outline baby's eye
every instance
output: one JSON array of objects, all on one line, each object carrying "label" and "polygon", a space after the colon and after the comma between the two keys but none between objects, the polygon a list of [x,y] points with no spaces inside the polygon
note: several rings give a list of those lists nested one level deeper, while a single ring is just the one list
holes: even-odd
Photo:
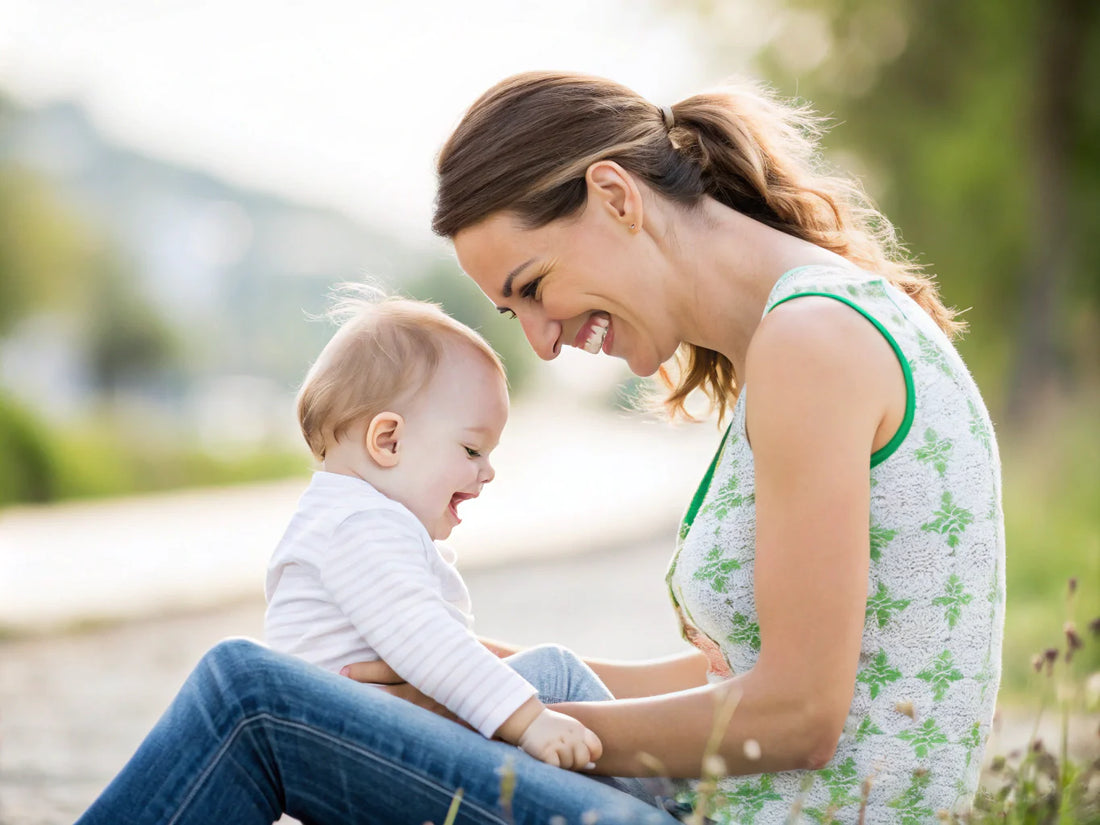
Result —
[{"label": "baby's eye", "polygon": [[469,447],[465,447],[466,452],[469,457],[474,458],[481,456],[481,452],[473,448]]}]

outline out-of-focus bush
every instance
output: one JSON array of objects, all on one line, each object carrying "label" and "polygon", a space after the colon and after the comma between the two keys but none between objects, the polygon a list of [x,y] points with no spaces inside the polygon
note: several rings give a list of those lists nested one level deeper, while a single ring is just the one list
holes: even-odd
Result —
[{"label": "out-of-focus bush", "polygon": [[48,501],[57,495],[57,476],[53,462],[53,450],[44,428],[25,410],[0,395],[0,505],[17,501],[36,502]]},{"label": "out-of-focus bush", "polygon": [[214,452],[171,440],[139,440],[108,418],[85,422],[78,428],[47,427],[14,402],[0,396],[0,505],[43,503],[60,499],[93,498],[201,486],[217,486],[282,478],[306,474],[311,466],[307,450],[263,445],[240,451]]}]

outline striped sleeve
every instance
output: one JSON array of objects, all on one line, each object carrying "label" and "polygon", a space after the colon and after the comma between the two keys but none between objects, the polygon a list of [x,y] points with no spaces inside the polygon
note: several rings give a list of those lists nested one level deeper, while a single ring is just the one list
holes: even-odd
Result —
[{"label": "striped sleeve", "polygon": [[538,691],[485,648],[449,611],[427,561],[422,529],[409,515],[390,509],[377,509],[350,516],[337,527],[320,566],[322,584],[367,643],[403,679],[450,710],[485,736],[490,738],[505,720]]}]

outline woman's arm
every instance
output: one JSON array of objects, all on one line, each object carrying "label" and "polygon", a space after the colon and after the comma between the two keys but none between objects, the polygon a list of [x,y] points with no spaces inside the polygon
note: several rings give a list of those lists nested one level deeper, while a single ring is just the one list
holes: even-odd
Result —
[{"label": "woman's arm", "polygon": [[[582,659],[597,675],[614,697],[620,699],[637,698],[674,692],[706,684],[707,660],[699,650],[692,649],[683,653],[651,660],[630,661]],[[525,648],[507,643],[480,637],[481,643],[494,654],[503,658],[519,652]]]},{"label": "woman's arm", "polygon": [[689,651],[658,659],[633,662],[584,659],[616,699],[628,699],[648,697],[677,692],[706,684],[707,660],[701,652],[693,648]]},{"label": "woman's arm", "polygon": [[[831,758],[851,705],[865,616],[869,557],[869,458],[882,426],[905,402],[902,372],[888,344],[871,325],[842,304],[828,299],[806,298],[784,304],[763,321],[750,347],[747,370],[747,424],[755,462],[757,527],[754,588],[762,648],[754,668],[726,682],[656,697],[612,702],[559,705],[555,708],[575,716],[599,735],[606,748],[596,770],[607,775],[643,775],[651,769],[637,754],[650,753],[670,776],[699,776],[704,752],[717,723],[717,751],[730,775],[820,767]],[[762,753],[758,759],[746,757],[745,742],[754,739]],[[727,724],[721,718],[725,702],[737,702]]]},{"label": "woman's arm", "polygon": [[482,645],[499,658],[505,658],[525,650],[524,646],[494,640],[479,636],[478,639]]},{"label": "woman's arm", "polygon": [[[707,661],[700,652],[693,650],[685,653],[659,659],[631,662],[584,659],[614,696],[619,699],[637,698],[674,692],[706,684]],[[348,665],[340,673],[358,682],[395,686],[402,685],[404,681],[386,662],[379,660]],[[480,643],[497,657],[504,658],[523,651],[523,647],[481,637]],[[425,697],[421,699],[416,690],[403,687],[392,692],[407,700],[438,712],[440,706]]]}]

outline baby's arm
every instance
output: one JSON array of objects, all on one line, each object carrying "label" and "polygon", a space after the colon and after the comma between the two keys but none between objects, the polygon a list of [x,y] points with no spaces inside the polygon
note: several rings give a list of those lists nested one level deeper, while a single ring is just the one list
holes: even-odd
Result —
[{"label": "baby's arm", "polygon": [[585,768],[602,756],[602,744],[596,735],[575,719],[546,708],[537,697],[532,697],[511,715],[497,731],[498,737],[519,747],[532,756],[557,767],[577,770]]},{"label": "baby's arm", "polygon": [[401,678],[488,737],[496,735],[553,764],[580,769],[599,756],[600,742],[579,723],[545,708],[537,699],[535,689],[480,642],[450,611],[426,560],[423,532],[408,513],[382,510],[354,515],[338,528],[323,564],[319,564],[320,577],[331,597],[364,640]]}]

